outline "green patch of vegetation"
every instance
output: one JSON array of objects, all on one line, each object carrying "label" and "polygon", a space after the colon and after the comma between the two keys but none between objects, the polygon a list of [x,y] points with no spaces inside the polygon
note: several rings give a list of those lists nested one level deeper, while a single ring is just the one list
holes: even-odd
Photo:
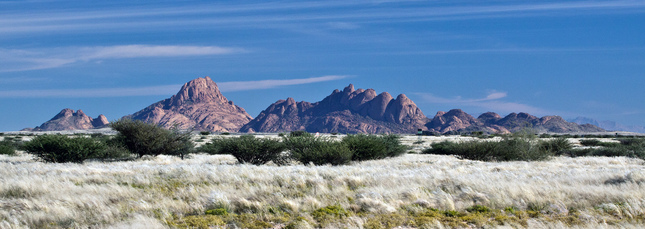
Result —
[{"label": "green patch of vegetation", "polygon": [[581,141],[581,144],[590,146],[594,146],[594,148],[572,149],[566,151],[562,154],[574,157],[587,156],[600,156],[615,157],[620,156],[636,158],[645,159],[645,138],[620,138],[617,140],[621,143],[611,143],[601,142],[597,140],[585,140]]},{"label": "green patch of vegetation", "polygon": [[310,163],[310,162],[316,165],[322,165],[326,164],[337,165],[349,164],[351,161],[353,153],[346,145],[341,142],[335,141],[329,138],[321,137],[315,137],[309,134],[302,134],[298,133],[283,138],[283,141],[290,154],[291,158],[304,164]]},{"label": "green patch of vegetation", "polygon": [[210,209],[205,211],[205,214],[210,215],[228,215],[228,212],[226,208],[218,208],[214,209]]},{"label": "green patch of vegetation", "polygon": [[4,139],[6,140],[0,141],[0,155],[8,155],[12,156],[16,155],[16,144],[12,141],[8,140]]},{"label": "green patch of vegetation", "polygon": [[157,156],[158,155],[167,155],[178,156],[182,158],[192,152],[194,146],[190,139],[191,135],[190,131],[182,132],[175,129],[169,130],[163,128],[157,125],[150,123],[146,123],[140,120],[122,119],[109,124],[112,129],[118,131],[118,134],[114,137],[114,141],[125,147],[131,152],[141,157],[145,155]]},{"label": "green patch of vegetation", "polygon": [[339,205],[331,205],[318,209],[311,213],[312,217],[316,220],[321,227],[325,226],[332,222],[336,222],[339,221],[344,218],[349,217],[350,213]]},{"label": "green patch of vegetation", "polygon": [[212,143],[201,148],[199,150],[211,154],[231,154],[241,163],[250,163],[256,165],[261,165],[272,161],[277,164],[282,164],[286,163],[286,158],[281,154],[285,149],[285,145],[280,141],[272,139],[256,138],[252,135],[245,135],[235,138],[221,138],[213,139]]},{"label": "green patch of vegetation", "polygon": [[358,134],[356,135],[347,135],[342,141],[353,153],[352,160],[359,161],[379,159],[398,156],[404,154],[407,149],[407,147],[401,144],[399,135],[384,135],[380,136],[376,135],[370,135]]},{"label": "green patch of vegetation", "polygon": [[210,131],[200,131],[200,135],[206,136],[211,134]]},{"label": "green patch of vegetation", "polygon": [[103,151],[106,147],[104,143],[90,138],[76,137],[71,138],[64,135],[42,135],[35,138],[23,145],[23,149],[29,153],[33,154],[42,160],[46,162],[63,163],[68,162],[81,163],[85,160],[93,158],[100,158]]},{"label": "green patch of vegetation", "polygon": [[505,136],[501,141],[480,141],[454,142],[446,141],[432,144],[430,148],[421,152],[427,154],[450,155],[454,155],[463,159],[486,161],[535,161],[547,159],[554,155],[560,154],[571,149],[572,145],[565,138],[557,138],[549,140],[538,140],[534,134],[518,133],[509,136]]}]

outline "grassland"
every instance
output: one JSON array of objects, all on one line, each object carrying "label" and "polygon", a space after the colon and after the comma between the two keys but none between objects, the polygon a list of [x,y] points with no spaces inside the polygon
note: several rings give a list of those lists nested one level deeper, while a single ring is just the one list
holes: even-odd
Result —
[{"label": "grassland", "polygon": [[[17,156],[0,155],[0,228],[202,228],[475,228],[492,227],[515,228],[641,228],[645,223],[645,162],[640,159],[621,157],[560,157],[538,162],[483,162],[458,159],[452,156],[409,154],[389,159],[358,162],[343,166],[320,166],[292,164],[286,166],[238,164],[233,156],[195,154],[183,160],[177,157],[161,156],[121,162],[49,163],[38,162],[30,155],[19,152]],[[425,137],[420,141],[412,136],[404,139],[405,143],[420,149],[431,143],[448,139],[457,141],[473,139],[464,137]]]}]

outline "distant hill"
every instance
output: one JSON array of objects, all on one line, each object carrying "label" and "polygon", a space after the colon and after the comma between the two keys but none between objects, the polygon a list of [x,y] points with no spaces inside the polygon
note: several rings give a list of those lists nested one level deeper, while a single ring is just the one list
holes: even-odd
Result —
[{"label": "distant hill", "polygon": [[217,85],[210,77],[204,77],[195,79],[184,84],[177,94],[169,98],[153,104],[131,115],[125,117],[159,124],[167,128],[176,127],[180,129],[189,129],[220,132],[236,132],[245,124],[249,122],[252,118],[244,109],[234,104],[221,94]]},{"label": "distant hill", "polygon": [[595,125],[607,130],[612,131],[621,131],[641,133],[645,133],[645,126],[632,126],[624,125],[617,123],[613,121],[597,121],[597,120],[585,117],[578,117],[569,121],[572,122],[580,124],[590,124]]},{"label": "distant hill", "polygon": [[508,133],[515,132],[528,127],[540,132],[566,133],[571,132],[602,132],[606,130],[590,124],[581,125],[572,122],[568,122],[559,116],[545,116],[541,118],[536,117],[527,113],[512,113],[504,117],[492,112],[485,113],[476,118],[466,113],[459,109],[454,109],[447,112],[439,111],[433,119],[425,125],[429,131],[438,133],[457,132],[463,132],[482,131],[486,133]]},{"label": "distant hill", "polygon": [[285,132],[299,130],[305,130],[310,132],[367,133],[415,133],[417,128],[424,128],[424,124],[429,120],[411,99],[403,94],[399,95],[394,99],[387,91],[377,95],[374,89],[361,89],[355,90],[351,84],[341,91],[336,89],[328,96],[321,101],[313,103],[303,101],[297,102],[292,98],[277,101],[264,110],[253,120],[240,129],[244,132]]},{"label": "distant hill", "polygon": [[107,119],[104,115],[100,115],[95,119],[88,116],[81,110],[75,111],[69,108],[65,108],[51,119],[39,126],[30,130],[39,131],[51,131],[74,130],[84,130],[104,127],[109,123]]}]

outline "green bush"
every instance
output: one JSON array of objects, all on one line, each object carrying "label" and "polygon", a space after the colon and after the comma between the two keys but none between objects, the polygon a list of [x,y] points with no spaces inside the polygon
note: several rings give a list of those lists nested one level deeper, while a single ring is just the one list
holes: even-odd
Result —
[{"label": "green bush", "polygon": [[289,136],[292,137],[302,137],[313,136],[312,134],[307,132],[303,130],[299,130],[297,131],[293,131],[289,133]]},{"label": "green bush", "polygon": [[144,122],[139,120],[122,119],[117,121],[110,123],[110,127],[118,132],[114,139],[117,142],[139,157],[146,155],[150,155],[154,156],[161,155],[169,155],[182,157],[182,159],[193,150],[194,146],[190,139],[191,135],[190,131],[182,132],[175,129],[168,130],[154,124]]},{"label": "green bush", "polygon": [[401,144],[398,136],[394,135],[385,135],[381,136],[375,135],[370,135],[358,134],[356,135],[348,135],[341,141],[353,152],[352,160],[359,161],[378,159],[382,159],[384,158],[398,156],[404,153],[407,148]]},{"label": "green bush", "polygon": [[204,135],[204,136],[212,134],[208,131],[202,131],[201,130],[200,135]]},{"label": "green bush", "polygon": [[569,150],[573,148],[573,145],[566,138],[558,137],[559,138],[555,138],[548,140],[541,140],[539,141],[539,145],[542,151],[543,149],[546,153],[554,155],[560,155]]},{"label": "green bush", "polygon": [[310,163],[310,162],[316,165],[323,165],[327,164],[336,165],[342,165],[351,163],[353,152],[342,142],[335,141],[329,138],[319,137],[315,137],[310,134],[303,134],[305,135],[300,135],[285,137],[283,141],[290,153],[291,158],[304,164]]},{"label": "green bush", "polygon": [[[432,144],[430,148],[423,151],[426,154],[453,155],[463,159],[486,161],[527,161],[544,160],[555,154],[550,150],[555,150],[564,147],[557,144],[541,143],[532,137],[513,135],[515,136],[507,137],[498,142],[490,141],[472,141],[456,143],[446,141]],[[544,145],[550,145],[547,147]]]},{"label": "green bush", "polygon": [[26,151],[35,155],[45,162],[63,163],[67,162],[82,163],[84,160],[94,158],[99,158],[105,147],[104,143],[90,138],[80,137],[76,137],[70,138],[63,135],[41,135],[28,142],[24,143],[23,148]]},{"label": "green bush", "polygon": [[1,141],[0,142],[0,154],[3,155],[10,155],[12,156],[16,154],[16,148],[13,141],[5,140]]},{"label": "green bush", "polygon": [[235,138],[223,138],[213,139],[213,143],[201,148],[204,151],[211,154],[231,154],[241,163],[250,163],[256,165],[264,164],[272,161],[277,164],[284,164],[286,161],[282,153],[285,149],[285,145],[279,141],[272,139],[256,138],[252,135],[245,135]]}]

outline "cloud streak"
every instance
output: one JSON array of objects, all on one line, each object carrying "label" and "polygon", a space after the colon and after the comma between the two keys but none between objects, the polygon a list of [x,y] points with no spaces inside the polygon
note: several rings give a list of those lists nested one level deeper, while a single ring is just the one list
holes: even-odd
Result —
[{"label": "cloud streak", "polygon": [[187,25],[196,26],[261,26],[273,23],[293,23],[328,22],[336,20],[349,21],[340,27],[355,27],[357,23],[388,23],[406,21],[451,20],[472,20],[484,18],[508,17],[547,16],[588,14],[631,13],[645,11],[645,2],[628,0],[618,1],[584,1],[527,3],[519,4],[515,1],[509,2],[484,3],[478,2],[467,6],[423,1],[408,4],[402,8],[398,2],[381,2],[377,5],[372,1],[349,1],[258,3],[252,4],[222,3],[185,6],[162,7],[146,5],[125,9],[109,9],[62,10],[52,6],[53,10],[40,10],[30,14],[18,13],[6,13],[0,17],[0,33],[17,33],[79,31],[98,28],[116,30],[143,28],[150,29],[163,29],[176,28],[185,29]]},{"label": "cloud streak", "polygon": [[[34,90],[18,90],[0,91],[0,98],[95,98],[118,97],[147,96],[170,95],[174,94],[181,88],[182,84],[167,85],[142,87],[112,88],[76,89],[56,89]],[[219,91],[226,92],[255,90],[268,89],[286,86],[308,84],[329,81],[344,79],[350,77],[341,75],[330,75],[328,76],[314,77],[308,78],[281,80],[240,81],[226,82],[218,83]]]},{"label": "cloud streak", "polygon": [[39,50],[30,50],[0,49],[0,64],[1,68],[0,72],[10,72],[34,70],[62,67],[71,64],[84,61],[95,61],[109,59],[142,58],[176,57],[197,56],[222,55],[234,54],[248,52],[240,48],[234,48],[214,46],[192,46],[170,45],[117,45],[114,46],[76,47],[60,48],[54,48]]},{"label": "cloud streak", "polygon": [[422,101],[429,103],[448,104],[453,104],[456,106],[461,106],[481,108],[487,111],[491,111],[503,113],[520,112],[525,112],[537,115],[548,115],[552,113],[546,110],[528,105],[519,103],[500,101],[502,99],[507,97],[507,92],[498,92],[492,91],[487,96],[482,98],[466,99],[460,97],[448,98],[439,97],[429,93],[414,93],[421,97]]}]

